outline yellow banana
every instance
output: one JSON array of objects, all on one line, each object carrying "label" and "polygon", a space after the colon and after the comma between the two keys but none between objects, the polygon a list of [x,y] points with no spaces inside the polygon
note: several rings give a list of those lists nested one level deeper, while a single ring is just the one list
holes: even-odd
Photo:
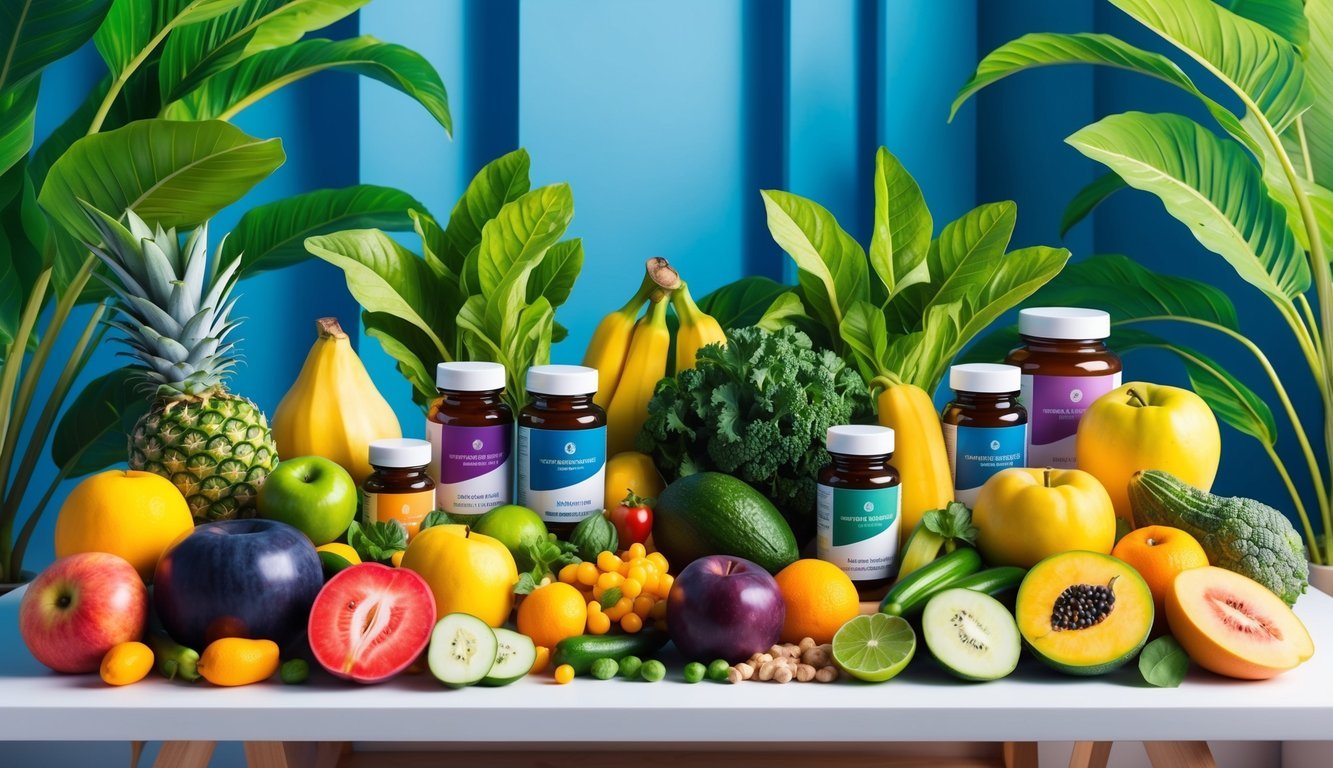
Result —
[{"label": "yellow banana", "polygon": [[607,412],[608,431],[607,452],[609,456],[634,449],[635,439],[648,417],[648,403],[658,382],[665,376],[670,342],[670,332],[666,323],[666,293],[658,292],[652,298],[648,312],[635,328],[621,379],[617,386]]},{"label": "yellow banana", "polygon": [[716,319],[700,310],[690,295],[686,284],[682,281],[679,287],[672,294],[671,301],[680,320],[680,324],[676,337],[675,373],[679,373],[694,367],[699,349],[713,343],[727,344],[725,333]]},{"label": "yellow banana", "polygon": [[330,459],[348,471],[359,486],[372,472],[368,457],[369,442],[377,439],[402,437],[401,429],[395,413],[379,392],[336,319],[322,318],[316,322],[318,335],[295,382],[280,402],[272,420],[272,432],[282,460],[311,454]]},{"label": "yellow banana", "polygon": [[609,407],[627,358],[637,315],[656,287],[650,277],[646,276],[634,297],[621,308],[606,315],[599,323],[593,334],[583,360],[583,365],[598,369],[598,390],[594,397],[594,402],[604,409]]}]

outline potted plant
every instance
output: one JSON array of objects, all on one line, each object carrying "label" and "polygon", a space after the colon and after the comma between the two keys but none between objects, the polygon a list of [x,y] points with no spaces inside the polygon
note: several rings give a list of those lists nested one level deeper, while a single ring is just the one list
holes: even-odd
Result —
[{"label": "potted plant", "polygon": [[[1104,34],[1029,34],[1005,44],[985,57],[958,95],[954,109],[987,85],[1020,71],[1055,64],[1096,64],[1128,70],[1172,84],[1201,102],[1216,126],[1204,126],[1182,115],[1131,112],[1107,116],[1067,137],[1068,144],[1111,170],[1076,195],[1065,213],[1066,230],[1108,196],[1128,186],[1150,193],[1206,247],[1269,299],[1303,354],[1304,370],[1277,370],[1259,344],[1241,332],[1232,302],[1221,290],[1204,282],[1158,274],[1122,256],[1095,256],[1066,268],[1033,301],[1095,307],[1111,312],[1120,349],[1160,348],[1180,356],[1193,386],[1224,422],[1260,441],[1291,498],[1312,564],[1311,582],[1326,592],[1333,591],[1333,490],[1327,456],[1333,455],[1333,281],[1329,261],[1333,236],[1333,103],[1325,96],[1333,77],[1333,0],[1233,4],[1232,9],[1208,0],[1109,0],[1117,7],[1195,62],[1244,106],[1240,116],[1208,97],[1172,59]],[[1139,326],[1149,323],[1210,329],[1250,353],[1268,381],[1246,383],[1201,352]],[[1322,433],[1307,427],[1283,383],[1298,374],[1314,378],[1323,408]],[[1269,404],[1249,384],[1271,387],[1298,449],[1298,464],[1290,469],[1277,450],[1279,425]],[[974,357],[992,356],[1009,341],[1004,333],[974,351]],[[1303,494],[1295,476],[1305,474],[1311,490]],[[1313,446],[1321,437],[1325,451],[1322,459]]]},{"label": "potted plant", "polygon": [[[119,217],[130,207],[161,228],[193,227],[236,201],[279,166],[285,159],[280,140],[251,137],[227,121],[281,87],[323,70],[340,70],[381,80],[417,101],[449,132],[452,126],[444,87],[436,70],[418,53],[365,36],[342,40],[304,38],[352,13],[367,0],[45,0],[2,31],[5,66],[0,72],[0,279],[0,581],[10,586],[25,579],[21,566],[36,525],[63,481],[125,460],[125,424],[132,424],[148,401],[132,389],[126,369],[112,371],[93,380],[67,405],[73,387],[103,335],[112,294],[95,275],[100,263],[80,242],[99,242],[82,202]],[[410,229],[409,209],[420,205],[396,189],[361,185],[306,193],[252,209],[243,216],[222,250],[225,259],[243,253],[242,275],[252,275],[306,258],[302,238],[352,225]],[[34,150],[33,129],[41,70],[85,45],[91,38],[108,69],[73,114]],[[34,489],[29,483],[48,443],[57,472],[50,486]],[[53,356],[58,340],[74,333],[70,355]],[[85,322],[79,305],[94,305]],[[83,327],[69,329],[78,316]]]}]

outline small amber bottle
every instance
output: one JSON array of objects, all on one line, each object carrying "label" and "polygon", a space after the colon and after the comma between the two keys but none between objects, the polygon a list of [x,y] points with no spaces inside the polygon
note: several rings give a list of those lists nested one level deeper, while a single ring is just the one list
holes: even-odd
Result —
[{"label": "small amber bottle", "polygon": [[518,416],[517,485],[518,503],[537,512],[546,523],[549,531],[563,538],[583,519],[604,510],[604,484],[607,447],[606,413],[592,401],[598,386],[598,374],[595,368],[570,365],[540,365],[528,369],[526,383],[530,400]]},{"label": "small amber bottle", "polygon": [[954,481],[955,499],[971,507],[986,480],[1003,469],[1026,466],[1028,415],[1018,400],[1021,387],[1021,370],[1014,366],[997,364],[978,363],[954,365],[950,370],[950,386],[956,395],[942,412],[942,428]]},{"label": "small amber bottle", "polygon": [[429,442],[416,439],[397,438],[372,441],[369,447],[369,461],[374,471],[363,484],[363,520],[368,524],[390,520],[396,520],[404,525],[410,538],[416,534],[422,521],[435,507],[435,484],[425,471],[431,460],[431,446]]},{"label": "small amber bottle", "polygon": [[436,503],[439,508],[459,517],[477,517],[495,507],[511,503],[513,498],[513,442],[514,416],[502,397],[506,382],[505,366],[492,362],[450,362],[437,365],[436,380],[440,395],[431,403],[427,418],[427,432],[432,448],[431,475],[436,481]]},{"label": "small amber bottle", "polygon": [[838,425],[827,429],[826,444],[832,461],[820,471],[817,489],[817,557],[838,566],[852,579],[862,599],[868,599],[888,585],[897,562],[901,507],[899,473],[889,462],[894,449],[894,431],[887,427],[867,425]]},{"label": "small amber bottle", "polygon": [[1121,384],[1121,359],[1104,343],[1110,334],[1110,314],[1100,310],[1064,307],[1024,308],[1019,314],[1019,331],[1024,344],[1009,353],[1005,362],[1022,370],[1021,401],[1029,416],[1028,465],[1037,467],[1076,468],[1075,435],[1083,413],[1098,398]]}]

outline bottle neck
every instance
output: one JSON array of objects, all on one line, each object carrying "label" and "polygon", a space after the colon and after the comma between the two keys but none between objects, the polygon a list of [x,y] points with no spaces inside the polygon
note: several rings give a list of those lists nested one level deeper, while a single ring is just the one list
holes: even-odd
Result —
[{"label": "bottle neck", "polygon": [[984,393],[955,390],[954,405],[965,408],[992,409],[1003,409],[1017,405],[1018,391],[1001,393]]},{"label": "bottle neck", "polygon": [[1092,354],[1098,354],[1108,352],[1105,339],[1053,339],[1019,334],[1029,351],[1038,352]]},{"label": "bottle neck", "polygon": [[529,392],[534,407],[544,410],[579,410],[593,407],[593,394],[575,395],[550,395],[542,393]]},{"label": "bottle neck", "polygon": [[424,465],[411,467],[388,467],[372,465],[374,472],[380,479],[388,481],[397,480],[409,480],[425,474],[428,465]]},{"label": "bottle neck", "polygon": [[492,406],[502,404],[502,389],[480,391],[461,391],[440,389],[439,393],[445,404],[454,405]]},{"label": "bottle neck", "polygon": [[889,460],[893,454],[872,455],[874,456],[830,453],[833,465],[838,470],[863,472],[887,471]]}]

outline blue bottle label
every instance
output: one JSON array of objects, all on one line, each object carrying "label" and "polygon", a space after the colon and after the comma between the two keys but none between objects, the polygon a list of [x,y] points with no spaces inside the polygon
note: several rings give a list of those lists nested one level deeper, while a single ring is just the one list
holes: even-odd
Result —
[{"label": "blue bottle label", "polygon": [[604,507],[606,450],[606,428],[559,430],[519,427],[518,432],[518,503],[536,511],[547,523],[562,523],[577,522],[592,514],[601,513]]},{"label": "blue bottle label", "polygon": [[836,565],[855,581],[865,581],[889,578],[897,561],[901,506],[900,485],[871,489],[837,488],[820,483],[817,489],[817,553],[819,558]]},{"label": "blue bottle label", "polygon": [[970,507],[974,505],[982,485],[994,474],[1011,467],[1023,467],[1027,465],[1027,438],[1028,428],[1026,424],[1002,427],[977,427],[943,424],[946,448],[954,478],[955,498]]}]

